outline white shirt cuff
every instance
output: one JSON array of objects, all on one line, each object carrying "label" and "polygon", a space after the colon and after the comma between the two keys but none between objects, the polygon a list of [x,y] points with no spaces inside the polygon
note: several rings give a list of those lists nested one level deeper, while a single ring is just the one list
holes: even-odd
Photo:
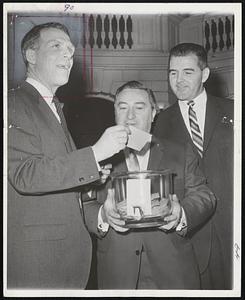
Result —
[{"label": "white shirt cuff", "polygon": [[101,214],[102,205],[99,209],[98,216],[98,229],[102,231],[103,232],[107,232],[109,228],[109,224],[105,222],[103,222]]},{"label": "white shirt cuff", "polygon": [[101,168],[99,164],[96,156],[94,151],[93,146],[91,147],[94,155],[97,166],[99,172],[101,172]]},{"label": "white shirt cuff", "polygon": [[183,208],[181,208],[182,210],[182,215],[179,223],[176,228],[176,231],[180,231],[187,227],[187,224],[185,212]]}]

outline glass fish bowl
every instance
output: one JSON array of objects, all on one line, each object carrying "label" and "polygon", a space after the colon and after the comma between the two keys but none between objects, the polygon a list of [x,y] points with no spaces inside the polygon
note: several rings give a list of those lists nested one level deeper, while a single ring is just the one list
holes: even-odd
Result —
[{"label": "glass fish bowl", "polygon": [[112,185],[115,192],[115,205],[117,210],[121,217],[125,222],[125,227],[130,228],[134,228],[157,227],[165,224],[164,218],[171,213],[171,198],[174,193],[173,180],[174,174],[169,170],[165,170],[161,171],[148,171],[130,172],[118,173],[111,176],[112,180]]}]

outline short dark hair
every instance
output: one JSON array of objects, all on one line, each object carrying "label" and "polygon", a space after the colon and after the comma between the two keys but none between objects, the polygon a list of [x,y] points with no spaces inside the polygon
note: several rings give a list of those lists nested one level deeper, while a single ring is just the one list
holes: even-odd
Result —
[{"label": "short dark hair", "polygon": [[35,49],[35,47],[37,44],[40,37],[40,34],[43,29],[54,28],[62,30],[64,32],[70,37],[67,27],[60,23],[56,22],[48,22],[50,23],[46,23],[34,26],[30,31],[26,33],[26,34],[22,40],[21,45],[21,50],[24,62],[25,62],[26,66],[28,65],[28,62],[26,58],[26,53],[27,49]]},{"label": "short dark hair", "polygon": [[118,88],[115,94],[115,101],[117,97],[123,90],[128,89],[134,89],[143,90],[147,92],[149,99],[150,102],[152,106],[156,111],[157,112],[159,112],[159,108],[156,101],[153,91],[151,89],[147,88],[141,83],[137,81],[131,81],[127,82]]},{"label": "short dark hair", "polygon": [[190,54],[193,54],[197,56],[198,60],[198,64],[201,69],[203,69],[207,67],[208,66],[207,59],[207,53],[203,46],[199,45],[200,44],[188,43],[182,43],[177,45],[170,50],[169,61],[170,63],[170,59],[174,56],[186,56]]}]

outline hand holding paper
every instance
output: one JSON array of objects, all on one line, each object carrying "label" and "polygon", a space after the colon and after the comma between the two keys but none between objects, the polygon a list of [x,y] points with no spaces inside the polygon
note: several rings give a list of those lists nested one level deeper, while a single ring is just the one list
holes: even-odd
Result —
[{"label": "hand holding paper", "polygon": [[127,146],[128,147],[135,150],[139,151],[144,147],[146,143],[151,141],[151,134],[150,134],[135,127],[131,126],[129,126],[129,128],[131,132],[132,133],[128,135],[128,139]]}]

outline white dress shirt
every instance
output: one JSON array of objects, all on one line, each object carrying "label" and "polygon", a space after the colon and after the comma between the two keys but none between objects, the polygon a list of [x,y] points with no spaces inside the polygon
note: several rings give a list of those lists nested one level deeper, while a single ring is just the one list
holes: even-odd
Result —
[{"label": "white dress shirt", "polygon": [[26,80],[26,82],[27,82],[33,86],[41,95],[42,97],[48,105],[60,123],[61,123],[60,118],[57,112],[55,105],[52,101],[54,96],[52,92],[46,87],[42,84],[36,80],[32,78],[28,77]]},{"label": "white dress shirt", "polygon": [[[196,98],[192,99],[194,102],[193,110],[195,111],[199,127],[201,132],[202,138],[204,138],[204,132],[205,120],[206,110],[207,96],[205,88]],[[187,104],[189,101],[178,100],[179,107],[187,129],[191,137],[192,137],[189,119],[188,109],[189,111],[189,105]]]}]

